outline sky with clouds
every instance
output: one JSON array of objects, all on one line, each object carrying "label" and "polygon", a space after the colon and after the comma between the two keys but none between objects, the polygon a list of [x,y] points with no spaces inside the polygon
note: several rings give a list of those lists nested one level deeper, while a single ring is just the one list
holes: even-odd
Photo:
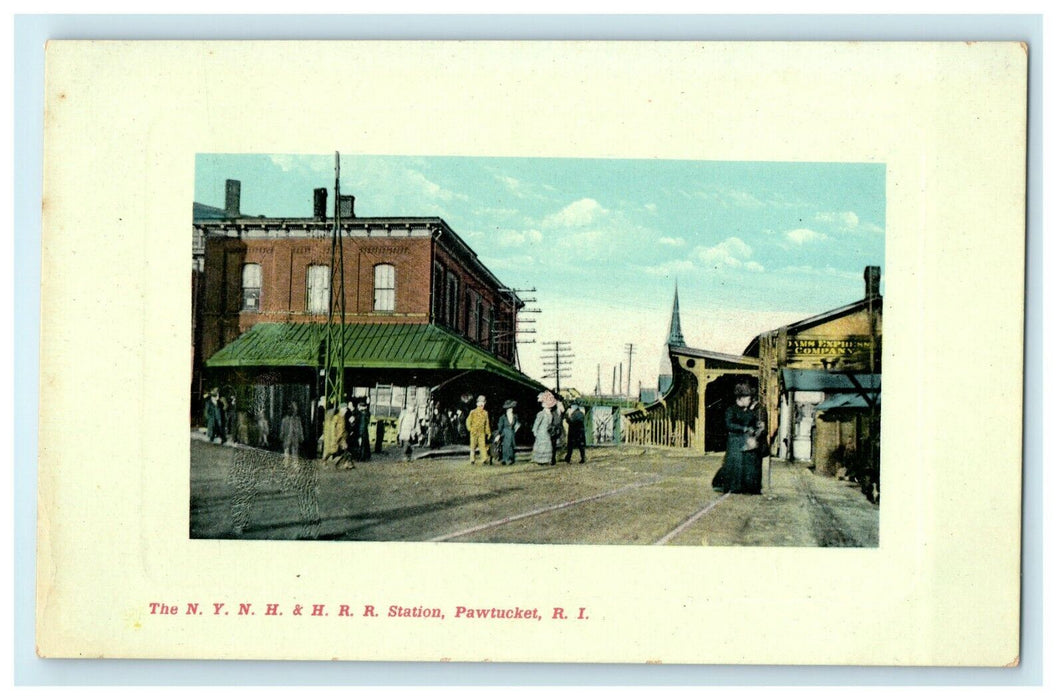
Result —
[{"label": "sky with clouds", "polygon": [[[738,354],[755,334],[862,298],[864,268],[867,264],[883,267],[883,291],[890,277],[885,265],[885,165],[877,163],[801,163],[599,159],[408,157],[341,155],[341,192],[355,195],[357,216],[437,216],[446,220],[502,282],[518,289],[535,289],[529,306],[543,310],[534,316],[535,343],[520,346],[522,370],[539,379],[545,341],[570,340],[576,357],[568,384],[590,393],[600,376],[603,390],[609,392],[613,367],[626,359],[624,344],[635,343],[631,387],[655,385],[670,318],[674,285],[678,285],[683,332],[689,346]],[[241,212],[250,215],[306,217],[312,215],[312,189],[326,186],[332,195],[335,156],[200,154],[196,162],[195,202],[222,207],[225,179],[241,180]]]}]

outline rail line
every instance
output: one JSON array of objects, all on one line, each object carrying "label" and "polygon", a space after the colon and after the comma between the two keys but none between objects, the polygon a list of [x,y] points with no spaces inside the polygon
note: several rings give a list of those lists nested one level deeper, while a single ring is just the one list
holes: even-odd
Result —
[{"label": "rail line", "polygon": [[653,544],[657,545],[664,545],[683,532],[691,525],[708,513],[720,503],[731,495],[730,493],[725,493],[689,517],[679,525]]},{"label": "rail line", "polygon": [[658,483],[680,471],[683,467],[674,467],[666,472],[644,481],[633,483],[614,489],[584,497],[542,507],[459,530],[432,538],[428,542],[442,542],[491,529],[521,520],[564,509],[609,497]]}]

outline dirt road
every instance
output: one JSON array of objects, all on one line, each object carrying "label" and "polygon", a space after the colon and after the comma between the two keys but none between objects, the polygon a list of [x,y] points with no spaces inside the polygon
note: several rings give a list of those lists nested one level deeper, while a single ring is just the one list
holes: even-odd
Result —
[{"label": "dirt road", "polygon": [[190,536],[199,538],[289,539],[719,546],[875,547],[878,542],[878,507],[868,502],[854,485],[815,475],[802,465],[773,463],[771,485],[762,496],[719,494],[710,489],[711,478],[722,462],[720,454],[696,455],[677,450],[623,446],[590,450],[588,463],[545,467],[522,461],[510,466],[474,466],[461,456],[400,462],[391,453],[344,470],[312,460],[286,461],[281,455],[248,448],[213,445],[194,438],[191,442]]}]

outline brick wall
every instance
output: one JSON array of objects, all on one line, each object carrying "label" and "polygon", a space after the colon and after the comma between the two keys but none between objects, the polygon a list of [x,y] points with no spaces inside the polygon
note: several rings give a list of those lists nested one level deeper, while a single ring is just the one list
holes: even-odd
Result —
[{"label": "brick wall", "polygon": [[[496,284],[479,273],[476,267],[426,236],[378,235],[371,234],[344,238],[344,274],[346,314],[347,323],[437,323],[451,328],[485,349],[491,349],[491,327],[485,320],[477,331],[470,326],[469,294],[474,291],[482,301],[482,317],[491,311],[502,324],[512,315],[506,297],[499,292]],[[324,235],[315,237],[275,235],[264,237],[214,235],[206,236],[202,317],[203,360],[209,357],[258,322],[325,322],[328,314],[308,312],[308,269],[315,265],[329,266],[331,258],[331,239]],[[457,317],[453,326],[433,313],[433,261],[457,277]],[[374,312],[374,270],[379,264],[389,264],[395,267],[395,307],[393,312]],[[243,266],[254,263],[261,267],[261,282],[258,311],[243,309]],[[513,343],[496,343],[496,354],[512,362]]]}]

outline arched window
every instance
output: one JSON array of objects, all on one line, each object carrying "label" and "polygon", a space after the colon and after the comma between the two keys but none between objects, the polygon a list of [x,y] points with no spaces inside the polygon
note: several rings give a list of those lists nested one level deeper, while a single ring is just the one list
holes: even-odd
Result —
[{"label": "arched window", "polygon": [[312,265],[307,268],[307,311],[313,313],[326,314],[329,310],[330,282],[330,267],[323,265]]},{"label": "arched window", "polygon": [[260,310],[261,288],[261,265],[253,263],[249,263],[244,265],[242,269],[242,311],[248,311],[257,312]]},{"label": "arched window", "polygon": [[374,267],[374,311],[383,312],[395,312],[395,267],[390,264],[379,264]]}]

